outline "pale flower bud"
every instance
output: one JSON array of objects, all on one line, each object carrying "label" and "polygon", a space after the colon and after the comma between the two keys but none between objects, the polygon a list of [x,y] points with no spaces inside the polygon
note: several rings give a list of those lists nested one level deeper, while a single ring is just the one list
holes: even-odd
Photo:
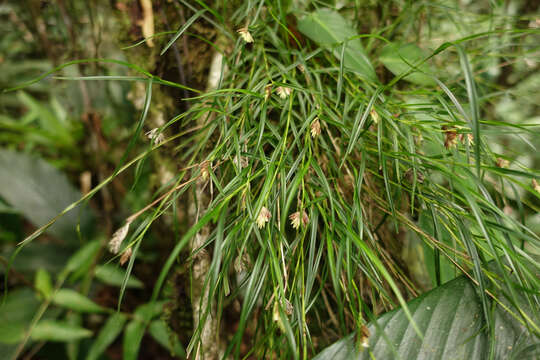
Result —
[{"label": "pale flower bud", "polygon": [[264,98],[265,102],[269,100],[271,93],[273,84],[269,84],[265,86],[265,94]]},{"label": "pale flower bud", "polygon": [[539,193],[540,193],[540,183],[539,185],[536,179],[532,179],[532,185],[535,191]]},{"label": "pale flower bud", "polygon": [[267,208],[263,206],[261,209],[259,214],[256,220],[257,225],[259,229],[263,228],[268,221],[270,220],[271,216],[271,214]]},{"label": "pale flower bud", "polygon": [[291,89],[287,87],[281,87],[281,86],[277,88],[276,91],[280,98],[283,99],[287,98],[290,94],[291,93]]},{"label": "pale flower bud", "polygon": [[298,229],[299,228],[301,223],[305,226],[308,224],[309,220],[307,213],[304,210],[301,217],[300,212],[296,212],[290,215],[289,218],[291,222],[291,224],[294,229]]},{"label": "pale flower bud", "polygon": [[313,122],[312,121],[311,128],[311,134],[312,138],[315,138],[321,134],[321,128],[319,120],[317,116]]},{"label": "pale flower bud", "polygon": [[509,164],[509,161],[505,159],[499,157],[496,162],[496,166],[500,168],[508,168]]},{"label": "pale flower bud", "polygon": [[132,253],[132,248],[130,247],[126,249],[122,254],[119,262],[122,267],[131,257]]},{"label": "pale flower bud", "polygon": [[157,145],[159,145],[165,141],[165,137],[164,137],[163,133],[159,133],[159,128],[154,128],[146,133],[146,136]]},{"label": "pale flower bud", "polygon": [[373,107],[370,112],[371,117],[374,123],[377,124],[378,124],[380,120],[380,116],[379,115]]},{"label": "pale flower bud", "polygon": [[126,224],[119,229],[113,234],[111,239],[108,244],[109,250],[110,252],[114,254],[118,254],[121,244],[127,235],[129,230],[130,222],[126,222]]},{"label": "pale flower bud", "polygon": [[245,27],[237,30],[243,40],[247,43],[253,43],[254,40],[252,36],[248,30],[247,27]]}]

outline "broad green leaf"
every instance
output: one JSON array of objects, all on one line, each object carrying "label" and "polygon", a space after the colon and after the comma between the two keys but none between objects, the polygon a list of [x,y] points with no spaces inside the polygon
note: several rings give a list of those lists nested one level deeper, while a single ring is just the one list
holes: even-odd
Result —
[{"label": "broad green leaf", "polygon": [[126,319],[126,315],[120,313],[116,313],[109,317],[109,318],[101,330],[97,338],[93,343],[87,355],[86,360],[97,360],[99,357],[107,348],[115,340],[122,330],[124,326]]},{"label": "broad green leaf", "polygon": [[420,48],[414,44],[390,43],[383,48],[380,54],[380,61],[396,76],[401,75],[411,70],[416,69],[420,70],[421,72],[416,71],[404,77],[404,80],[421,85],[434,85],[435,81],[430,77],[423,73],[433,73],[427,63],[419,64],[426,56]]},{"label": "broad green leaf", "polygon": [[323,47],[332,47],[333,53],[336,58],[341,59],[341,47],[339,44],[347,41],[343,56],[344,67],[353,71],[363,77],[372,81],[378,81],[372,65],[366,54],[361,42],[359,38],[350,39],[358,35],[354,28],[338,12],[328,9],[320,9],[303,18],[298,21],[298,29],[309,38]]},{"label": "broad green leaf", "polygon": [[63,307],[80,312],[97,313],[106,311],[105,309],[99,305],[95,303],[83,295],[73,290],[69,289],[61,289],[55,294],[54,294],[52,302],[57,305]]},{"label": "broad green leaf", "polygon": [[[36,226],[41,226],[46,224],[69,205],[81,198],[81,193],[71,185],[66,176],[61,172],[43,160],[27,154],[4,150],[0,150],[0,169],[9,169],[9,171],[0,171],[0,196],[2,197]],[[77,239],[76,228],[79,223],[83,233],[90,224],[92,217],[87,207],[78,207],[56,221],[52,226],[47,229],[48,233],[60,239],[67,241]]]},{"label": "broad green leaf", "polygon": [[[386,313],[369,325],[369,347],[358,352],[354,333],[340,340],[317,355],[313,360],[371,359],[485,359],[489,351],[489,335],[484,331],[485,325],[481,302],[470,280],[461,276],[411,301],[408,306],[416,323],[424,335],[423,341],[416,335],[403,311],[399,309]],[[495,322],[493,343],[495,359],[523,358],[533,358],[531,353],[540,349],[530,343],[536,343],[527,330],[523,327],[510,315],[497,307],[495,311]]]},{"label": "broad green leaf", "polygon": [[35,287],[41,294],[43,297],[48,298],[51,294],[53,290],[53,287],[50,275],[45,269],[40,268],[36,273],[35,278]]},{"label": "broad green leaf", "polygon": [[137,360],[141,341],[143,337],[145,330],[145,323],[137,320],[133,320],[127,325],[124,333],[123,344],[123,360]]},{"label": "broad green leaf", "polygon": [[90,330],[77,326],[72,325],[67,323],[50,320],[45,320],[36,324],[32,331],[31,338],[37,341],[49,341],[66,342],[84,338],[91,337],[92,333]]},{"label": "broad green leaf", "polygon": [[0,343],[11,344],[17,343],[22,340],[27,329],[33,317],[39,306],[39,302],[35,295],[30,289],[26,288],[27,289],[15,290],[10,291],[3,302],[0,301]]},{"label": "broad green leaf", "polygon": [[150,335],[159,343],[170,351],[173,356],[185,357],[186,353],[184,347],[180,343],[177,337],[173,332],[169,331],[166,324],[164,320],[160,319],[159,320],[155,320],[150,323],[149,330]]},{"label": "broad green leaf", "polygon": [[[113,265],[106,264],[97,267],[95,272],[96,278],[106,284],[119,287],[121,286],[125,276],[125,270],[117,266]],[[135,276],[131,275],[128,280],[127,285],[128,288],[143,288],[143,283],[138,279]]]}]

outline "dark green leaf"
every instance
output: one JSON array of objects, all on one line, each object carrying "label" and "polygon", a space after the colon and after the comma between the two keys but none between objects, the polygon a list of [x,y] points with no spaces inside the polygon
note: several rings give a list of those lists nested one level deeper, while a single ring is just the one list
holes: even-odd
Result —
[{"label": "dark green leaf", "polygon": [[[396,358],[407,359],[484,359],[489,347],[489,335],[484,331],[485,323],[481,302],[470,280],[461,276],[411,301],[409,307],[415,321],[424,335],[423,340],[418,337],[403,311],[399,309],[385,314],[369,325],[369,348],[365,349],[357,345],[358,341],[354,335],[350,335],[327,348],[313,359],[319,360],[332,359],[392,359]],[[497,307],[495,311],[495,320],[494,335],[495,359],[506,359],[513,358],[523,351],[529,351],[528,347],[534,342],[526,330],[510,315]],[[355,349],[363,349],[360,353]]]}]

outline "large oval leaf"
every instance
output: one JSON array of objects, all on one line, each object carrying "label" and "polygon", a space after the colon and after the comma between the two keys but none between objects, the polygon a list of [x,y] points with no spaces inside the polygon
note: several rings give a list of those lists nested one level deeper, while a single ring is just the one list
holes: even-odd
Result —
[{"label": "large oval leaf", "polygon": [[[0,169],[9,169],[9,171],[0,171],[0,195],[9,203],[36,226],[41,226],[47,223],[61,212],[68,206],[81,198],[81,193],[71,185],[64,174],[43,160],[26,154],[4,150],[0,150]],[[46,231],[63,240],[77,240],[76,228],[79,223],[83,233],[90,224],[92,216],[87,207],[78,207],[75,211],[71,211],[60,218]]]},{"label": "large oval leaf", "polygon": [[[354,334],[340,340],[317,355],[314,360],[366,359],[485,359],[489,351],[488,335],[486,331],[481,302],[473,286],[467,278],[461,276],[411,301],[408,305],[414,320],[424,335],[423,340],[418,337],[404,312],[400,309],[384,314],[369,326],[370,335],[368,348],[358,351]],[[540,356],[540,350],[528,333],[514,318],[497,307],[495,311],[494,332],[494,359],[534,358],[533,352]]]},{"label": "large oval leaf", "polygon": [[432,72],[428,64],[426,63],[419,64],[426,56],[420,48],[414,44],[390,43],[383,48],[380,54],[380,61],[396,76],[401,75],[412,70],[416,71],[404,77],[404,80],[421,85],[434,85],[435,81],[430,76],[426,75]]},{"label": "large oval leaf", "polygon": [[330,47],[334,46],[333,53],[338,59],[341,59],[341,47],[336,45],[347,41],[343,56],[344,66],[361,76],[372,81],[378,81],[372,65],[367,56],[361,42],[358,38],[351,40],[350,39],[358,35],[358,34],[339,13],[329,9],[319,9],[298,21],[298,29],[313,41],[324,47]]}]

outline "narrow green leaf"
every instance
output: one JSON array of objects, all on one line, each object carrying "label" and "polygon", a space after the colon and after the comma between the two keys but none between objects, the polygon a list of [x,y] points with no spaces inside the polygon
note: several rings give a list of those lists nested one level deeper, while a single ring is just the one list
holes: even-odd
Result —
[{"label": "narrow green leaf", "polygon": [[76,311],[80,312],[97,313],[104,312],[106,309],[95,303],[83,295],[73,290],[69,289],[60,289],[54,294],[52,302],[57,305],[63,307]]},{"label": "narrow green leaf", "polygon": [[84,338],[92,337],[92,333],[90,330],[77,326],[71,325],[67,323],[50,320],[45,320],[36,324],[31,335],[32,339],[36,341],[47,341],[66,342]]}]

